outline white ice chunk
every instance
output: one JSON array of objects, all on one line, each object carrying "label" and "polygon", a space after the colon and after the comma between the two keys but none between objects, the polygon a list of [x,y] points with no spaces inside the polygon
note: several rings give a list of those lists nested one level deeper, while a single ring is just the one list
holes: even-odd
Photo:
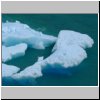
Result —
[{"label": "white ice chunk", "polygon": [[19,57],[25,55],[25,52],[27,48],[27,44],[23,43],[19,44],[18,44],[14,46],[9,47],[3,46],[2,47],[2,62],[5,62],[17,57]]},{"label": "white ice chunk", "polygon": [[2,62],[5,62],[12,59],[10,52],[8,51],[7,47],[3,46],[2,47]]},{"label": "white ice chunk", "polygon": [[52,65],[56,64],[61,65],[61,66],[66,68],[74,66],[76,66],[82,62],[86,57],[87,59],[87,55],[84,49],[87,48],[92,47],[93,43],[94,43],[93,39],[88,36],[89,35],[83,34],[82,34],[78,32],[67,30],[61,30],[63,31],[59,31],[61,32],[59,33],[57,41],[52,50],[53,52],[49,57],[44,60],[44,64],[48,64]]},{"label": "white ice chunk", "polygon": [[18,21],[14,22],[10,22],[2,23],[2,41],[3,45],[7,46],[11,46],[19,43],[23,43],[21,42],[25,43],[30,47],[37,49],[46,49],[44,48],[52,44],[53,43],[55,43],[57,38],[53,36],[43,34],[42,32],[36,31],[28,26],[28,25],[20,23],[21,22]]},{"label": "white ice chunk", "polygon": [[44,59],[43,55],[42,57],[38,57],[38,61],[42,61]]},{"label": "white ice chunk", "polygon": [[[29,66],[19,73],[13,75],[12,77],[15,79],[26,78],[30,77],[35,78],[41,77],[42,75],[42,66],[41,68],[42,64],[42,59],[41,61],[37,61],[36,63],[31,66]],[[43,58],[43,57],[42,56],[42,58]]]},{"label": "white ice chunk", "polygon": [[9,77],[16,73],[21,69],[15,66],[9,65],[7,65],[2,63],[2,77]]},{"label": "white ice chunk", "polygon": [[45,64],[54,65],[56,64],[61,65],[61,66],[66,68],[76,66],[82,62],[86,57],[87,59],[87,55],[84,49],[83,50],[80,46],[74,45],[70,45],[68,46],[67,46],[63,48],[59,48],[59,50],[57,47],[57,50],[47,58],[44,60],[44,62]]}]

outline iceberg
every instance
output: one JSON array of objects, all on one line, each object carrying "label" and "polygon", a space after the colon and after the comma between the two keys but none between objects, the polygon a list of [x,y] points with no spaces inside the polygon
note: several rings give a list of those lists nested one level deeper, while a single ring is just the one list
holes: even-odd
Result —
[{"label": "iceberg", "polygon": [[21,69],[15,66],[9,65],[2,63],[2,77],[10,77],[14,74],[16,73]]},{"label": "iceberg", "polygon": [[21,44],[18,44],[14,46],[7,47],[3,45],[2,48],[2,62],[5,62],[11,60],[13,58],[19,57],[25,55],[25,52],[27,48],[27,44],[23,43],[19,43]]},{"label": "iceberg", "polygon": [[45,47],[47,47],[51,45],[51,44],[56,42],[57,38],[56,37],[44,34],[41,32],[35,30],[31,28],[26,24],[24,24],[18,21],[14,22],[10,22],[2,23],[2,44],[6,46],[10,46],[15,45],[19,43],[26,43],[29,47],[37,49],[45,49]]}]

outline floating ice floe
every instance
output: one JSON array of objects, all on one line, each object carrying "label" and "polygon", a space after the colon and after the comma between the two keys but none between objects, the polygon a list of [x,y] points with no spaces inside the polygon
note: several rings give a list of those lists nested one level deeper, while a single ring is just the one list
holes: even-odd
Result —
[{"label": "floating ice floe", "polygon": [[2,77],[10,77],[14,74],[16,73],[21,69],[17,67],[16,66],[4,64],[2,62]]},{"label": "floating ice floe", "polygon": [[51,45],[53,43],[55,43],[57,38],[53,36],[43,34],[42,32],[36,31],[28,26],[28,25],[22,23],[18,21],[14,22],[10,22],[2,23],[2,41],[3,45],[7,46],[11,46],[19,43],[25,43],[30,47],[37,49],[45,49],[45,47],[47,47]]},{"label": "floating ice floe", "polygon": [[47,58],[44,60],[44,64],[45,63],[52,65],[56,64],[61,65],[61,66],[66,68],[76,66],[82,62],[86,57],[87,59],[87,55],[85,50],[83,49],[87,48],[92,47],[93,43],[94,43],[93,39],[88,36],[89,35],[83,34],[82,34],[78,32],[67,30],[61,30],[63,31],[59,31],[61,32],[59,33],[57,41],[53,49],[52,48],[53,53]]},{"label": "floating ice floe", "polygon": [[43,57],[39,57],[37,62],[31,66],[29,66],[22,71],[13,75],[12,78],[16,79],[25,78],[32,77],[33,78],[37,78],[42,76],[42,68],[41,64],[43,64],[41,62],[43,61]]},{"label": "floating ice floe", "polygon": [[[54,64],[55,65],[59,65],[64,68],[72,67],[76,66],[82,62],[86,57],[87,59],[87,55],[84,49],[83,50],[80,46],[74,45],[70,45],[68,46],[63,48],[59,48],[59,50],[57,47],[57,50],[47,58],[43,61],[45,62],[43,63],[48,64],[54,67]],[[58,66],[55,66],[56,67]]]},{"label": "floating ice floe", "polygon": [[[18,73],[12,76],[14,77],[13,78],[31,77],[32,77],[36,78],[42,76],[42,71],[47,67],[49,66],[47,65],[51,65],[48,67],[55,68],[55,66],[57,70],[57,68],[58,67],[58,69],[60,69],[73,67],[79,65],[83,60],[87,58],[87,54],[85,50],[83,49],[87,48],[92,47],[93,43],[93,41],[88,35],[79,33],[74,31],[60,31],[60,34],[59,32],[58,38],[55,45],[53,49],[53,53],[50,56],[43,60],[43,57],[38,58],[38,61],[34,64],[33,65],[28,67],[24,70],[19,73]],[[59,67],[59,66],[62,67],[60,68]],[[75,43],[74,41],[75,39]],[[59,65],[57,66],[55,65]]]},{"label": "floating ice floe", "polygon": [[19,57],[25,55],[25,52],[27,48],[27,44],[23,43],[19,43],[21,44],[18,44],[14,46],[7,47],[3,45],[2,48],[2,62],[5,62],[11,60],[13,58]]}]

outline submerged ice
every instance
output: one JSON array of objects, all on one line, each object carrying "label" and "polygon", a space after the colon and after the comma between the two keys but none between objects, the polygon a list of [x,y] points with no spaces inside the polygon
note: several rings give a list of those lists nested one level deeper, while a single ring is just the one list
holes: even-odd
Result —
[{"label": "submerged ice", "polygon": [[54,44],[57,38],[56,37],[44,34],[41,32],[35,30],[29,27],[29,26],[18,21],[15,22],[10,22],[2,23],[2,41],[3,45],[8,46],[17,45],[15,44],[22,43],[26,43],[29,47],[37,49],[45,49],[45,47],[47,47],[51,45],[53,42]]},{"label": "submerged ice", "polygon": [[28,67],[21,71],[20,70],[17,66],[2,64],[2,76],[10,76],[15,79],[23,78],[23,77],[27,78],[30,77],[35,78],[40,77],[43,75],[42,71],[48,66],[46,65],[50,65],[51,68],[59,67],[54,65],[60,65],[60,69],[61,68],[68,68],[72,67],[77,66],[85,59],[87,58],[87,54],[85,49],[88,48],[92,47],[93,43],[94,43],[93,39],[86,34],[81,34],[81,33],[69,30],[64,30],[60,31],[57,38],[53,36],[43,34],[42,32],[35,31],[35,30],[30,28],[28,25],[20,23],[21,22],[15,21],[17,22],[7,22],[2,24],[2,62],[5,62],[14,58],[24,55],[28,45],[28,47],[31,47],[37,49],[45,49],[48,45],[49,47],[52,43],[56,43],[55,44],[52,50],[52,54],[48,57],[44,59],[43,57],[39,57],[36,63],[30,66],[26,66]]}]

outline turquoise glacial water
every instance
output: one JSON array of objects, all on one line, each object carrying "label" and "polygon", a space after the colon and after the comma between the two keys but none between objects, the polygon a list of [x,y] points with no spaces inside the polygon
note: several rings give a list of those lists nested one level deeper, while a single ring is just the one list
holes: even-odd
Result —
[{"label": "turquoise glacial water", "polygon": [[[10,21],[14,21],[13,22],[17,20],[23,23],[27,24],[32,28],[36,30],[41,31],[45,34],[49,34],[54,36],[58,36],[59,31],[62,30],[72,30],[87,34],[91,37],[92,37],[95,43],[94,44],[92,48],[88,49],[86,49],[88,56],[88,58],[84,60],[81,64],[74,68],[70,69],[66,69],[65,71],[61,70],[60,71],[61,74],[57,73],[56,73],[57,71],[54,72],[57,74],[54,74],[50,73],[45,70],[43,72],[43,77],[38,78],[35,80],[32,78],[18,80],[18,81],[13,79],[7,78],[2,78],[2,85],[5,86],[46,86],[97,86],[98,84],[98,15],[96,14],[2,14],[2,22],[5,22],[6,20]],[[34,64],[39,56],[44,56],[44,58],[48,57],[51,53],[52,48],[54,44],[44,50],[39,50],[28,48],[26,52],[25,56],[20,57],[7,62],[7,64],[11,65],[9,64],[15,65],[21,68],[21,70],[25,69],[26,67],[31,65]],[[52,68],[51,72],[54,71]]]}]

